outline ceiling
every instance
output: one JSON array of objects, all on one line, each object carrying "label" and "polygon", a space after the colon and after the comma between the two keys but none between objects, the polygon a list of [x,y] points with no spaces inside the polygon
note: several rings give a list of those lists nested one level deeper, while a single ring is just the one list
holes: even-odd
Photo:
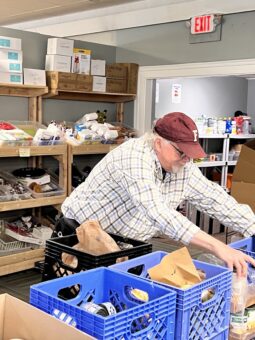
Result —
[{"label": "ceiling", "polygon": [[113,6],[127,3],[140,1],[138,0],[21,0],[1,0],[0,23],[1,26],[21,22],[46,18],[73,13],[81,11],[95,10],[95,9]]}]

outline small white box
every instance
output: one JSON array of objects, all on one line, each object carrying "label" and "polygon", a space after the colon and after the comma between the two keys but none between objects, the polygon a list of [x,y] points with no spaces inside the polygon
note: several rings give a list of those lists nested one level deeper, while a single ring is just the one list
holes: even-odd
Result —
[{"label": "small white box", "polygon": [[71,64],[71,58],[70,56],[56,55],[46,55],[45,68],[46,71],[55,71],[66,72],[70,72]]},{"label": "small white box", "polygon": [[45,70],[34,69],[30,69],[24,68],[24,84],[27,85],[33,85],[42,86],[46,86],[46,74]]},{"label": "small white box", "polygon": [[0,83],[13,84],[23,84],[23,74],[21,73],[16,73],[0,72]]},{"label": "small white box", "polygon": [[93,76],[93,84],[92,91],[97,92],[106,92],[106,77],[97,76]]},{"label": "small white box", "polygon": [[16,61],[4,60],[0,60],[0,72],[5,72],[18,73],[22,73],[22,62]]},{"label": "small white box", "polygon": [[21,50],[21,39],[15,38],[10,37],[0,36],[0,48],[3,48],[17,50]]},{"label": "small white box", "polygon": [[4,49],[0,48],[0,60],[7,60],[16,62],[17,61],[22,62],[23,59],[23,55],[22,51],[16,50]]},{"label": "small white box", "polygon": [[47,54],[54,54],[58,55],[69,56],[71,57],[73,53],[74,42],[75,41],[70,39],[56,38],[50,38],[48,39],[47,48]]},{"label": "small white box", "polygon": [[74,49],[74,52],[72,58],[72,63],[71,72],[76,73],[89,75],[90,73],[91,52],[91,50],[79,49],[78,49]]},{"label": "small white box", "polygon": [[91,75],[100,76],[105,76],[106,61],[104,60],[100,60],[92,59],[91,62]]}]

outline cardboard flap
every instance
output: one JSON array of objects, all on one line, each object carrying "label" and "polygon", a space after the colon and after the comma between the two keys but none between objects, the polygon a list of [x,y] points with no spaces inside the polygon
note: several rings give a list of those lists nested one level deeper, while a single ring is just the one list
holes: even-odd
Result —
[{"label": "cardboard flap", "polygon": [[154,280],[168,284],[177,287],[186,288],[194,284],[201,282],[201,279],[194,265],[192,260],[186,247],[184,247],[169,254],[163,257],[163,258],[159,264],[149,269],[148,272],[152,280]]},{"label": "cardboard flap", "polygon": [[242,149],[236,166],[233,175],[233,181],[251,183],[255,183],[255,140],[253,140],[248,143],[242,146]]},{"label": "cardboard flap", "polygon": [[244,204],[248,204],[252,209],[255,214],[255,184],[240,182],[233,182],[232,185],[231,191],[231,195],[240,203]]}]

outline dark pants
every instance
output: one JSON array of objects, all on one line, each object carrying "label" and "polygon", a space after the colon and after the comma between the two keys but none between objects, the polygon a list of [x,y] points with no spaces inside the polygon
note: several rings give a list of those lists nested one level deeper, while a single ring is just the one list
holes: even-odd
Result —
[{"label": "dark pants", "polygon": [[57,221],[55,225],[55,229],[53,232],[52,237],[58,237],[70,235],[75,233],[76,228],[80,225],[78,222],[72,219],[67,218],[63,216],[61,216]]}]

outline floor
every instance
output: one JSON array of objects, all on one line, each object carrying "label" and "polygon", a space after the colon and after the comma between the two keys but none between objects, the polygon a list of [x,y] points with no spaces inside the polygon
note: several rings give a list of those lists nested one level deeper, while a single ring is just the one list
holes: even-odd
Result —
[{"label": "floor", "polygon": [[[31,269],[17,273],[4,276],[0,277],[0,294],[7,293],[20,299],[27,302],[29,301],[29,294],[30,286],[37,283],[41,282],[41,275],[40,271],[35,269]],[[174,241],[170,240],[164,236],[159,238],[152,238],[151,242],[153,246],[153,251],[161,250],[163,251],[170,252],[182,247],[183,245]],[[203,253],[200,249],[193,247],[188,247],[189,251],[192,257],[192,258],[196,258]],[[224,241],[225,234],[219,234],[215,236],[223,241]]]}]

